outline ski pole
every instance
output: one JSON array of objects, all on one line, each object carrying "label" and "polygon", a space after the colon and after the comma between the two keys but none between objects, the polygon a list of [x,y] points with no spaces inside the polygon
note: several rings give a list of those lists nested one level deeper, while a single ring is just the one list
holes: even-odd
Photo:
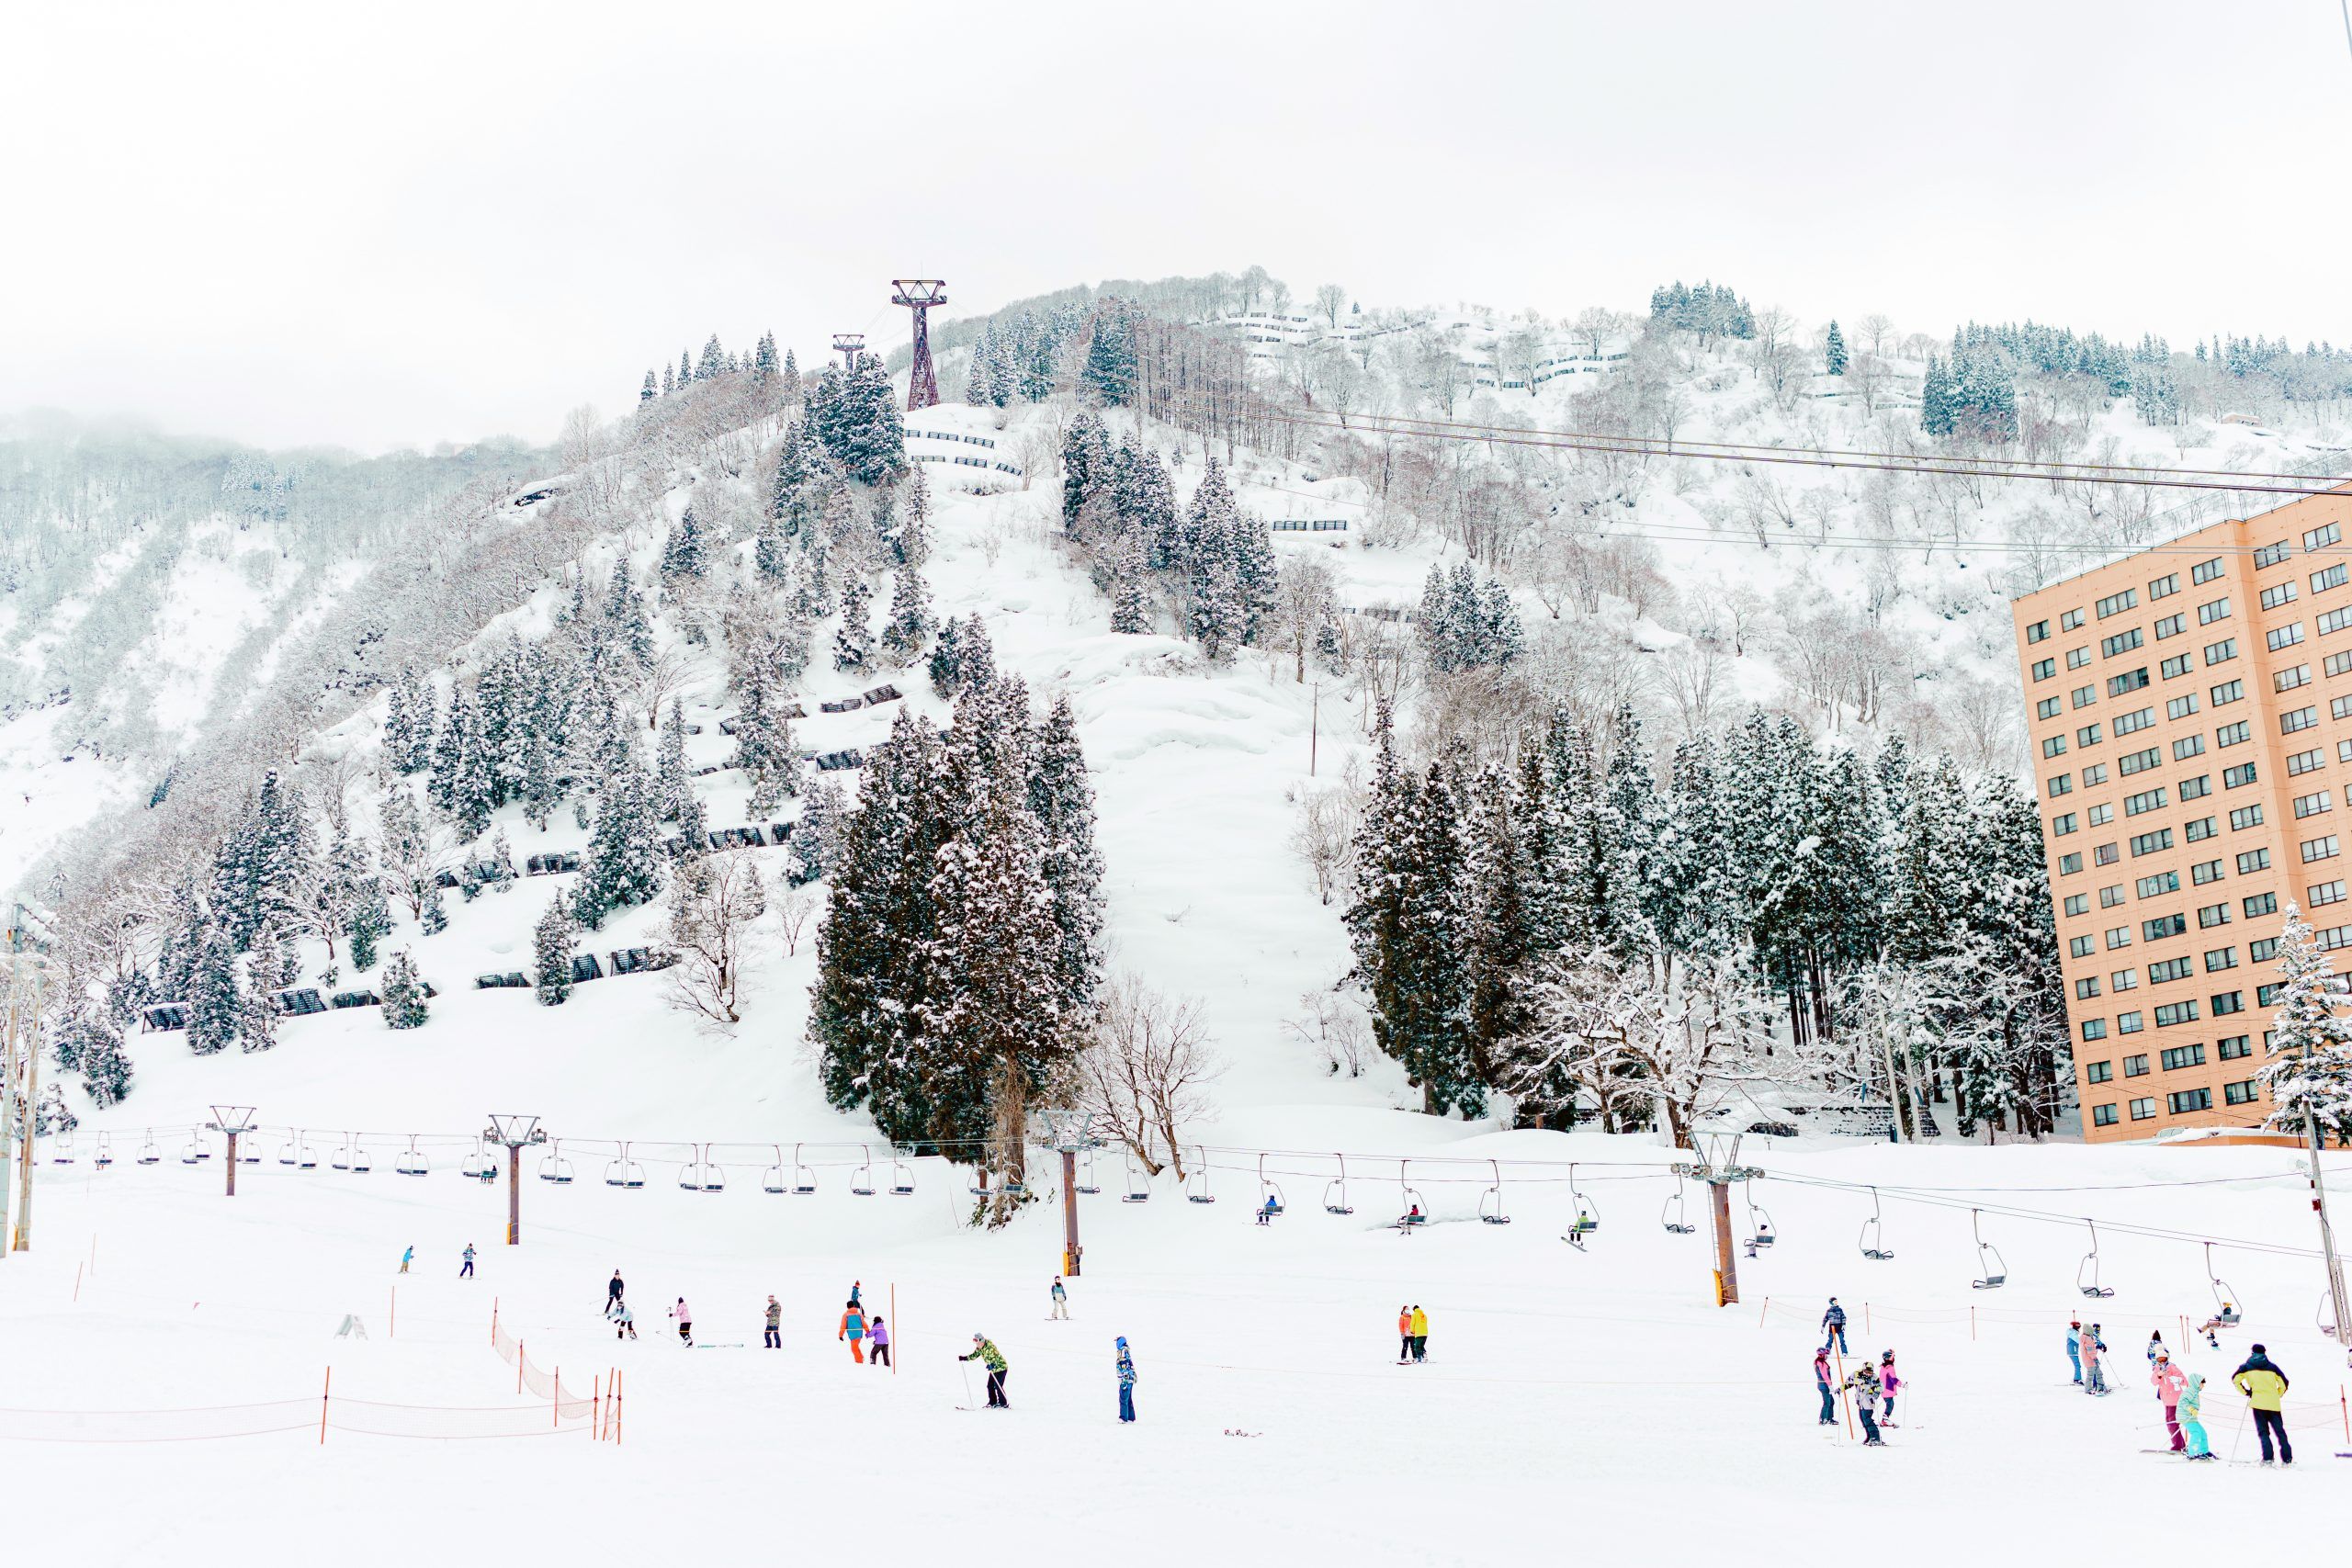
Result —
[{"label": "ski pole", "polygon": [[959,1358],[959,1367],[962,1374],[967,1394],[967,1404],[968,1407],[973,1397],[970,1388],[968,1361]]}]

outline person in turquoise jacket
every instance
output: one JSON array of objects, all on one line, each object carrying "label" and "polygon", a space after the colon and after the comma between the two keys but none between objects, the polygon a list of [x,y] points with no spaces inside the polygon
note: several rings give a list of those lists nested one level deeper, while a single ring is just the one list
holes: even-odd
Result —
[{"label": "person in turquoise jacket", "polygon": [[1133,1400],[1133,1391],[1136,1379],[1136,1372],[1126,1339],[1120,1336],[1115,1342],[1116,1354],[1115,1364],[1119,1393],[1119,1420],[1124,1423],[1134,1423],[1136,1419]]},{"label": "person in turquoise jacket", "polygon": [[2186,1371],[2174,1416],[2187,1438],[2186,1458],[2191,1461],[2211,1461],[2216,1457],[2211,1451],[2201,1420],[2201,1401],[2206,1380],[2200,1371]]},{"label": "person in turquoise jacket", "polygon": [[854,1361],[864,1364],[863,1342],[866,1332],[865,1319],[861,1305],[854,1299],[847,1303],[842,1319],[839,1338],[846,1341],[851,1348]]}]

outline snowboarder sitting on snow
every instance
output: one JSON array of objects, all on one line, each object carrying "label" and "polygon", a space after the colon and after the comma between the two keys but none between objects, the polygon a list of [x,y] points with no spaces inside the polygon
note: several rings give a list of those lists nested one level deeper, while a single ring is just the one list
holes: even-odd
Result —
[{"label": "snowboarder sitting on snow", "polygon": [[766,1300],[763,1348],[780,1348],[780,1329],[781,1307],[775,1296],[771,1293]]},{"label": "snowboarder sitting on snow", "polygon": [[1844,1331],[1847,1320],[1847,1314],[1835,1297],[1830,1297],[1822,1323],[1825,1344],[1834,1343],[1840,1353],[1851,1353],[1846,1340]]},{"label": "snowboarder sitting on snow", "polygon": [[691,1310],[684,1297],[679,1297],[668,1314],[677,1322],[679,1336],[683,1344],[692,1348],[691,1327],[692,1324]]},{"label": "snowboarder sitting on snow", "polygon": [[463,1278],[473,1277],[476,1250],[471,1244],[468,1244],[462,1253],[462,1265],[459,1277]]},{"label": "snowboarder sitting on snow", "polygon": [[865,1321],[863,1311],[854,1297],[846,1305],[837,1337],[847,1342],[852,1351],[854,1362],[864,1364],[863,1343],[865,1334]]},{"label": "snowboarder sitting on snow", "polygon": [[1828,1346],[1825,1345],[1817,1350],[1814,1359],[1814,1370],[1822,1402],[1817,1425],[1834,1426],[1837,1422],[1835,1400],[1836,1380]]},{"label": "snowboarder sitting on snow", "polygon": [[871,1320],[867,1340],[871,1364],[881,1366],[891,1365],[889,1338],[885,1321],[877,1316]]},{"label": "snowboarder sitting on snow", "polygon": [[1881,1426],[1890,1428],[1897,1426],[1894,1419],[1896,1394],[1901,1385],[1901,1381],[1896,1371],[1894,1353],[1891,1348],[1883,1353],[1878,1374],[1883,1393],[1883,1406],[1880,1421]]},{"label": "snowboarder sitting on snow", "polygon": [[611,1304],[610,1314],[616,1325],[616,1340],[625,1337],[633,1340],[639,1337],[635,1328],[633,1316],[625,1301],[616,1299]]},{"label": "snowboarder sitting on snow", "polygon": [[1119,1391],[1119,1419],[1124,1423],[1133,1423],[1136,1419],[1133,1401],[1133,1390],[1137,1377],[1125,1337],[1120,1337],[1115,1339],[1115,1369]]},{"label": "snowboarder sitting on snow", "polygon": [[1865,1359],[1845,1385],[1857,1393],[1857,1411],[1864,1432],[1864,1446],[1884,1446],[1875,1419],[1876,1408],[1882,1391],[1875,1371]]},{"label": "snowboarder sitting on snow", "polygon": [[1004,1392],[1004,1382],[1009,1371],[1009,1363],[999,1349],[980,1333],[973,1336],[974,1350],[958,1358],[959,1361],[982,1360],[987,1372],[988,1405],[991,1408],[1010,1409]]}]

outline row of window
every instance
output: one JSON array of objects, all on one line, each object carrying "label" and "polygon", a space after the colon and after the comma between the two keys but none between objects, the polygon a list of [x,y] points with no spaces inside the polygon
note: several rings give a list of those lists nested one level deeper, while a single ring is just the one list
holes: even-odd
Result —
[{"label": "row of window", "polygon": [[[2103,619],[2137,606],[2137,590],[2129,589],[2096,601],[2096,614]],[[2312,553],[2340,542],[2340,527],[2330,523],[2302,535],[2303,551]],[[2257,548],[2253,558],[2257,572],[2288,559],[2289,547],[2283,540]],[[2199,586],[2219,579],[2226,570],[2224,558],[2214,557],[2191,567],[2191,582]],[[2178,573],[2168,573],[2148,583],[2148,599],[2152,604],[2179,592]],[[2050,622],[2045,619],[2027,626],[2028,643],[2045,641],[2051,635]],[[2060,619],[2060,630],[2073,630],[2083,625],[2083,613],[2079,608],[2064,612]],[[2313,592],[2323,591],[2317,579],[2328,573],[2314,574]],[[2337,586],[2345,580],[2340,576],[2326,587]]]},{"label": "row of window", "polygon": [[[2199,1021],[2201,1014],[2198,1000],[2191,998],[2160,1005],[2153,1009],[2155,1027],[2165,1028]],[[2213,1017],[2223,1017],[2245,1011],[2244,991],[2215,994],[2209,998]],[[2114,1032],[2119,1035],[2137,1034],[2147,1027],[2147,1018],[2141,1010],[2132,1010],[2114,1015]],[[2102,1017],[2081,1020],[2077,1029],[2083,1042],[2093,1042],[2109,1038],[2109,1020]],[[2256,1006],[2272,1007],[2283,989],[2283,982],[2274,982],[2257,987]]]},{"label": "row of window", "polygon": [[[2166,1047],[2158,1055],[2165,1072],[2205,1065],[2207,1049],[2200,1043]],[[2249,1035],[2241,1034],[2221,1038],[2215,1046],[2219,1061],[2248,1059],[2252,1054]],[[2098,1086],[2113,1080],[2115,1062],[2109,1059],[2084,1064],[2084,1083]],[[2142,1054],[2120,1058],[2124,1077],[2146,1076],[2151,1070],[2149,1055]]]},{"label": "row of window", "polygon": [[[2171,1092],[2165,1098],[2168,1113],[2177,1116],[2209,1111],[2212,1105],[2211,1089],[2199,1088]],[[2224,1085],[2225,1101],[2232,1105],[2252,1104],[2257,1094],[2255,1079],[2247,1079]],[[2155,1097],[2135,1098],[2127,1102],[2130,1118],[2133,1122],[2154,1119],[2157,1113]],[[2110,1101],[2091,1106],[2092,1123],[2096,1126],[2111,1126],[2119,1123],[2118,1105]]]}]

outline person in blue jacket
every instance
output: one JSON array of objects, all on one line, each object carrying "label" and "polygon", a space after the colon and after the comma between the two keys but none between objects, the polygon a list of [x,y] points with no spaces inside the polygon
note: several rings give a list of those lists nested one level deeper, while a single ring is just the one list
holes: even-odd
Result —
[{"label": "person in blue jacket", "polygon": [[1119,1390],[1119,1419],[1124,1423],[1134,1423],[1136,1419],[1133,1399],[1133,1391],[1137,1376],[1126,1339],[1120,1336],[1116,1340],[1116,1370]]},{"label": "person in blue jacket", "polygon": [[2076,1387],[2083,1384],[2083,1371],[2079,1345],[2081,1324],[2078,1320],[2071,1320],[2066,1333],[2065,1345],[2073,1369],[2073,1382]]}]

